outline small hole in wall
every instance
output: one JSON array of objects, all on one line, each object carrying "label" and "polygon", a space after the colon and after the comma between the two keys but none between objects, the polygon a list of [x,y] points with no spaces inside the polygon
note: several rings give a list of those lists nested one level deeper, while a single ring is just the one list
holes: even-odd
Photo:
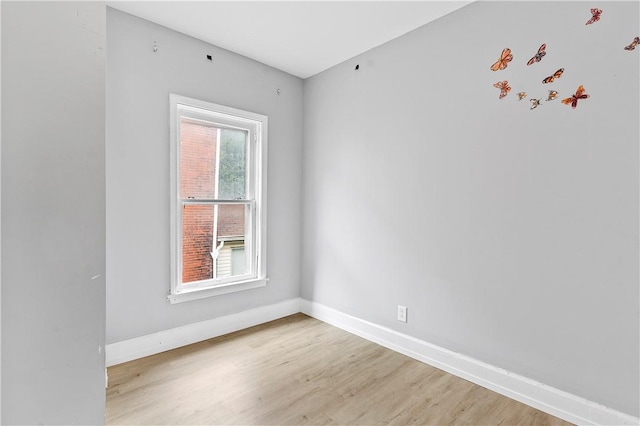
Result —
[{"label": "small hole in wall", "polygon": [[210,55],[206,55],[206,58],[210,61],[212,61],[212,56]]},{"label": "small hole in wall", "polygon": [[359,70],[359,65],[358,63],[355,67],[355,70]]}]

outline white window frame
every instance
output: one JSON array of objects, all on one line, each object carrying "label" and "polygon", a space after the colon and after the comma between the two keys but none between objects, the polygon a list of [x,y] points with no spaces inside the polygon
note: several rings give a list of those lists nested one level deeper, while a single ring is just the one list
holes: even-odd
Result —
[{"label": "white window frame", "polygon": [[[170,93],[170,211],[171,285],[168,297],[168,302],[177,303],[266,286],[268,280],[266,273],[266,245],[267,137],[268,116]],[[180,172],[180,121],[181,117],[204,121],[228,127],[247,130],[249,134],[247,154],[248,158],[246,182],[247,193],[244,200],[200,200],[182,199],[179,192]],[[245,236],[245,245],[250,251],[249,273],[241,276],[208,279],[187,284],[182,284],[182,207],[189,203],[204,204],[209,202],[215,205],[228,204],[248,204],[253,213],[249,215],[253,220],[249,220],[249,235]]]}]

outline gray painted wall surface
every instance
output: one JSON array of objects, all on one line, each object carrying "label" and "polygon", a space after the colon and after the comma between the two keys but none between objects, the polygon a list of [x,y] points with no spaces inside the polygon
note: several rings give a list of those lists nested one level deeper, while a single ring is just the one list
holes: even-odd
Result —
[{"label": "gray painted wall surface", "polygon": [[[302,105],[302,80],[249,59],[121,12],[107,8],[107,341],[111,343],[298,297],[300,292]],[[172,305],[165,299],[170,287],[169,254],[169,92],[267,115],[269,119],[268,152],[268,286],[258,289]],[[157,52],[152,51],[155,40],[158,46]],[[213,61],[206,60],[206,54],[212,55]]]},{"label": "gray painted wall surface", "polygon": [[[2,276],[1,265],[2,261],[1,248],[1,243],[0,245],[0,423],[2,423],[2,376],[1,372],[2,360],[2,341],[1,337],[2,327],[2,299],[1,301],[2,286],[1,282]],[[2,19],[1,15],[2,7],[2,2],[0,2],[0,99],[1,101],[2,96],[1,83],[2,82],[1,73],[2,68],[1,64],[2,52],[1,54],[2,36]],[[2,137],[1,124],[2,120],[1,105],[2,102],[0,101],[0,188],[1,186],[1,155]],[[0,190],[0,213],[1,211],[1,200],[2,196]],[[0,221],[0,242],[1,240],[1,219]]]},{"label": "gray painted wall surface", "polygon": [[[606,2],[601,21],[586,27],[591,2],[478,2],[305,81],[303,224],[303,297],[486,362],[638,417],[639,385],[639,301],[638,228],[639,54],[622,49],[639,34],[638,2]],[[568,97],[582,83],[590,96],[574,110],[557,100],[546,102],[548,88],[560,91],[560,98]],[[515,58],[503,72],[488,70],[505,46],[512,49]],[[508,97],[498,101],[499,90],[491,85],[506,78],[514,89]],[[547,54],[539,64],[525,66],[541,44],[547,42]],[[563,66],[565,74],[553,84],[541,85],[541,80]],[[397,304],[408,305],[408,324],[396,321]],[[543,97],[542,105],[531,111],[529,99]],[[515,92],[528,91],[528,99],[518,102]]]},{"label": "gray painted wall surface", "polygon": [[2,10],[2,294],[2,424],[104,424],[105,258],[105,6],[102,2],[3,2]]}]

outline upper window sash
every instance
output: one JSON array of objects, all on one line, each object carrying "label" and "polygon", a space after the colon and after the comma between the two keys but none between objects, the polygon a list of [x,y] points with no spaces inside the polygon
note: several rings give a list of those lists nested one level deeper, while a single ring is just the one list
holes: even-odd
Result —
[{"label": "upper window sash", "polygon": [[[252,173],[254,166],[253,161],[255,161],[253,153],[256,148],[258,127],[255,123],[250,123],[245,126],[238,126],[237,120],[234,121],[236,125],[226,124],[216,121],[195,118],[185,115],[179,113],[177,117],[177,140],[182,141],[181,136],[182,124],[184,123],[210,127],[219,131],[219,136],[221,136],[221,131],[228,130],[233,130],[241,132],[246,132],[245,154],[245,172],[244,181],[245,185],[244,192],[242,197],[225,197],[223,193],[216,196],[206,197],[194,197],[187,194],[182,194],[178,186],[178,198],[186,200],[251,200],[255,199],[255,177]],[[178,148],[177,157],[177,161],[180,161],[181,150]],[[178,167],[178,181],[181,182],[180,173],[180,167]],[[218,140],[216,145],[220,147],[222,141]],[[220,170],[216,170],[216,174],[220,174]],[[219,120],[223,122],[229,120]],[[220,154],[220,150],[216,155]],[[197,111],[201,114],[203,112]],[[187,120],[182,119],[187,118]]]}]

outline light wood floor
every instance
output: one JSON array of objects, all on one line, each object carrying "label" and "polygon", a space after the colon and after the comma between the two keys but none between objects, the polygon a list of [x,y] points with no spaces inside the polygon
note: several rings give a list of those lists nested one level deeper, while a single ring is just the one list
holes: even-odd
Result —
[{"label": "light wood floor", "polygon": [[566,422],[454,376],[304,315],[298,314],[286,318],[231,334],[109,368],[109,387],[107,391],[107,424],[166,425],[296,425],[301,424],[382,425],[391,424],[452,425],[570,425]]}]

